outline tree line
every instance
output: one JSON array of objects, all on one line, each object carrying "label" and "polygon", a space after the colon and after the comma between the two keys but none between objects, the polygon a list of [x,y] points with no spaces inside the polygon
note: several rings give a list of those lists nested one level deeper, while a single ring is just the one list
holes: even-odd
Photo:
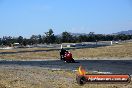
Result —
[{"label": "tree line", "polygon": [[67,43],[72,43],[87,42],[105,41],[113,41],[124,40],[128,40],[132,39],[132,35],[119,34],[117,35],[110,35],[106,34],[108,35],[100,34],[94,34],[94,32],[90,32],[89,34],[82,35],[84,34],[80,35],[73,35],[72,33],[66,32],[62,32],[62,34],[60,35],[55,35],[52,29],[49,29],[49,31],[44,33],[43,35],[33,35],[29,38],[25,38],[21,36],[18,37],[4,36],[1,38],[0,39],[0,45],[9,46],[11,46],[11,44],[18,43],[23,46],[29,45],[40,44],[51,44],[56,43],[54,44]]}]

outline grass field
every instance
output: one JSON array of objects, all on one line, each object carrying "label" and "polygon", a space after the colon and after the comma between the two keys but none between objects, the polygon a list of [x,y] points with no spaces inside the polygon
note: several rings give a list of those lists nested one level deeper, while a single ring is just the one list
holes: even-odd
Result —
[{"label": "grass field", "polygon": [[71,51],[73,53],[73,57],[74,56],[78,58],[87,57],[85,58],[90,57],[122,57],[120,58],[125,57],[132,57],[132,43],[124,43],[124,44],[109,46],[103,47],[93,48],[79,49]]},{"label": "grass field", "polygon": [[10,49],[1,49],[0,52],[14,52],[25,51],[29,51],[42,50],[55,49],[53,48],[38,48],[34,47],[36,48],[22,48]]},{"label": "grass field", "polygon": [[[92,48],[76,49],[71,49],[70,51],[73,55],[74,58],[96,58],[105,57],[110,58],[108,57],[112,58],[110,57],[117,58],[115,57],[122,58],[127,58],[127,57],[131,58],[132,56],[132,43],[124,43],[122,44],[117,45],[102,47]],[[24,60],[29,59],[55,59],[59,58],[59,51],[50,51],[46,52],[42,51],[43,52],[30,52],[24,53],[8,54],[1,54],[0,57],[2,59],[15,59],[19,60],[24,59]],[[0,52],[10,52],[25,51],[43,50],[48,50],[48,48],[31,48],[27,49],[19,49],[15,50],[17,49],[13,50],[0,50]]]},{"label": "grass field", "polygon": [[123,84],[103,84],[105,83],[99,84],[86,84],[82,86],[78,85],[76,82],[76,72],[67,71],[61,70],[62,71],[51,70],[47,70],[43,68],[39,67],[28,67],[14,66],[10,67],[6,66],[2,66],[0,69],[0,88],[132,88],[132,81],[131,83]]}]

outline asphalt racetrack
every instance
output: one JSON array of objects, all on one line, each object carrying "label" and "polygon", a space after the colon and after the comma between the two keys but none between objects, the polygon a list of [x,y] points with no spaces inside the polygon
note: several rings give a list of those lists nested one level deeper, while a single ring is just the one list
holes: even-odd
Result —
[{"label": "asphalt racetrack", "polygon": [[9,61],[1,60],[0,62],[0,66],[10,66],[8,67],[15,66],[35,66],[51,69],[62,69],[73,70],[77,70],[80,65],[81,65],[88,71],[92,71],[107,72],[118,74],[128,74],[132,75],[132,60],[76,60],[76,63],[67,63],[63,61],[59,60],[50,60],[34,61]]}]

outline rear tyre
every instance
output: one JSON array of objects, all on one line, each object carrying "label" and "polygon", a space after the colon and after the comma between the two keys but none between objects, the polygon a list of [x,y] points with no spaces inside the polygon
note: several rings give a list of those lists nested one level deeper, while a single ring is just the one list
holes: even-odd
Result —
[{"label": "rear tyre", "polygon": [[70,62],[75,63],[75,61],[72,57],[72,61]]},{"label": "rear tyre", "polygon": [[67,63],[70,63],[70,61],[66,60]]}]

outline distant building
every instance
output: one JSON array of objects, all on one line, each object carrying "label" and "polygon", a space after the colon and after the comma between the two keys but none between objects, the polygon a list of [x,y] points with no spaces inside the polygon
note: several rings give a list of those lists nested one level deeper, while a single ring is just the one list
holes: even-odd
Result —
[{"label": "distant building", "polygon": [[18,43],[13,43],[13,47],[15,48],[19,48],[21,45]]}]

